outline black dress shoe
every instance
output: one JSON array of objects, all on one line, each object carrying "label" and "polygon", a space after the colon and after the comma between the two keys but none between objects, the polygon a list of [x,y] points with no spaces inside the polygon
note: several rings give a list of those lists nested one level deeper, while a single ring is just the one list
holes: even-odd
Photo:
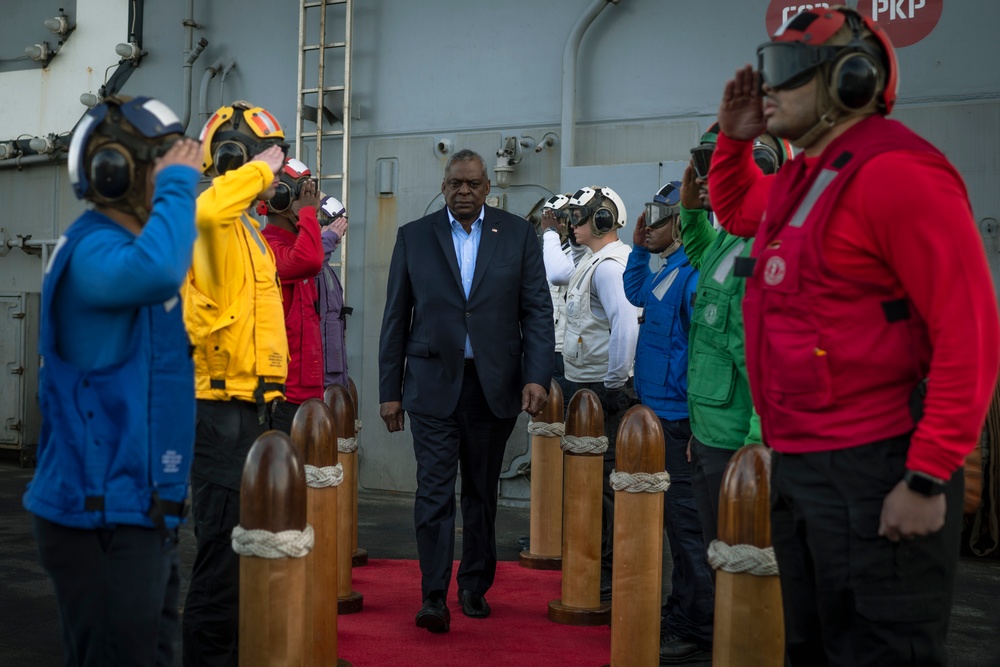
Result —
[{"label": "black dress shoe", "polygon": [[485,618],[490,615],[491,609],[484,596],[473,592],[469,590],[459,590],[458,597],[463,613],[467,616],[473,618]]},{"label": "black dress shoe", "polygon": [[711,659],[711,651],[705,650],[694,642],[674,635],[667,634],[661,635],[659,665],[670,665],[700,662]]},{"label": "black dress shoe", "polygon": [[431,597],[424,600],[423,605],[416,616],[416,627],[424,628],[434,633],[442,633],[447,632],[450,628],[450,612],[443,598],[444,597]]}]

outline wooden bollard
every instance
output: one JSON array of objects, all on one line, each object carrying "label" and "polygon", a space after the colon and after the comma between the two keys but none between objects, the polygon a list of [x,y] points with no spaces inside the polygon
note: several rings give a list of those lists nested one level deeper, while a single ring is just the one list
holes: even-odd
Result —
[{"label": "wooden bollard", "polygon": [[[781,593],[778,575],[762,576],[746,573],[731,573],[717,567],[713,653],[713,665],[744,667],[781,667],[784,663],[784,631]],[[731,459],[724,474],[720,496],[718,540],[728,545],[750,545],[764,550],[771,545],[769,475],[772,453],[760,444],[741,448]]]},{"label": "wooden bollard", "polygon": [[612,484],[615,489],[614,554],[612,581],[611,666],[656,665],[659,659],[661,602],[664,493],[668,478],[665,471],[664,436],[660,420],[650,408],[638,404],[626,412],[619,427],[616,444],[616,461]]},{"label": "wooden bollard", "polygon": [[[307,521],[314,528],[315,540],[313,550],[306,559],[306,581],[305,656],[304,665],[350,667],[350,662],[337,658],[338,652],[337,596],[338,590],[338,553],[337,544],[338,486],[314,486],[309,484],[307,490]],[[307,466],[328,470],[336,466],[338,457],[332,412],[323,401],[313,398],[305,401],[299,408],[292,422],[291,437],[301,453]]]},{"label": "wooden bollard", "polygon": [[[295,666],[304,663],[306,558],[302,557],[282,557],[278,558],[240,555],[239,652],[241,664],[253,667],[266,665]],[[288,436],[278,431],[268,431],[259,437],[250,450],[243,470],[240,507],[240,524],[233,534],[234,546],[243,531],[266,531],[274,534],[289,531],[306,532],[306,484],[302,459]]]},{"label": "wooden bollard", "polygon": [[[610,604],[600,602],[600,575],[603,453],[576,453],[564,450],[564,490],[563,513],[564,521],[562,559],[562,598],[549,602],[548,617],[552,621],[575,626],[591,626],[608,624],[610,620]],[[596,439],[604,435],[602,408],[596,394],[588,389],[582,389],[574,395],[569,404],[565,428],[566,436]]]},{"label": "wooden bollard", "polygon": [[[363,607],[363,596],[352,589],[352,536],[354,516],[354,496],[351,490],[356,483],[356,473],[357,455],[356,451],[348,452],[338,444],[338,460],[343,468],[343,479],[338,495],[338,613],[342,615],[360,612]],[[339,442],[355,439],[354,406],[348,388],[334,383],[325,389],[324,398],[333,415],[335,436]]]},{"label": "wooden bollard", "polygon": [[[359,476],[360,468],[356,465],[355,483],[352,491],[354,498],[354,510],[352,538],[352,566],[357,568],[368,564],[368,552],[364,549],[358,547],[358,502]],[[354,405],[355,421],[355,437],[359,439],[360,429],[360,409],[359,398],[355,383],[352,378],[348,377],[348,389]]]},{"label": "wooden bollard", "polygon": [[[561,449],[559,435],[532,434],[531,450],[530,517],[529,549],[521,552],[519,561],[521,566],[529,569],[557,570],[562,568],[563,498],[563,453]],[[563,423],[563,395],[559,383],[551,380],[547,405],[544,411],[530,420],[533,425],[543,425],[556,432],[555,426]]]}]

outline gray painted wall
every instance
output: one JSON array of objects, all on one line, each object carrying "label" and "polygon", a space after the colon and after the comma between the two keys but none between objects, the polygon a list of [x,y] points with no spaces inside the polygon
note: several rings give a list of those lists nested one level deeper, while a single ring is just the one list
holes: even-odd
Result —
[{"label": "gray painted wall", "polygon": [[[529,137],[538,142],[548,132],[559,134],[562,55],[570,28],[592,0],[508,0],[498,3],[439,0],[355,0],[353,49],[353,113],[347,299],[356,310],[348,326],[349,363],[361,396],[361,483],[369,488],[412,491],[414,474],[408,434],[387,436],[377,415],[377,346],[387,264],[398,226],[437,206],[445,157],[434,149],[440,139],[479,150],[491,165],[504,136]],[[544,194],[600,181],[621,191],[633,218],[659,184],[676,176],[699,132],[711,123],[724,81],[738,67],[754,58],[754,47],[767,38],[764,23],[765,0],[702,0],[698,2],[624,0],[603,10],[583,39],[578,60],[576,164],[561,184],[559,145],[537,152],[527,149],[508,189],[491,192],[510,210],[524,215]],[[896,114],[943,149],[966,177],[977,219],[999,218],[1000,92],[1000,43],[994,37],[1000,21],[1000,3],[984,0],[947,0],[939,25],[924,41],[899,50],[901,73],[900,103]],[[199,83],[207,66],[218,60],[236,59],[222,91],[218,77],[208,85],[207,109],[240,97],[264,105],[276,115],[290,137],[294,130],[299,3],[247,0],[195,0],[194,16],[209,46],[194,66],[190,134],[196,134],[205,118],[199,111]],[[45,166],[0,170],[0,226],[10,234],[54,239],[83,207],[71,195],[63,168]],[[145,6],[145,47],[149,54],[121,92],[155,95],[181,113],[185,2],[149,2]],[[0,291],[38,291],[41,274],[40,259],[14,249],[0,259]],[[44,104],[79,105],[79,90],[47,91]],[[527,498],[527,483],[515,475],[502,489],[507,499]],[[526,455],[528,438],[520,425],[512,440],[508,461]],[[110,50],[126,36],[125,24],[101,26]],[[995,235],[985,239],[995,277],[1000,273],[1000,242]],[[0,118],[16,117],[17,94],[0,95]],[[390,164],[392,196],[379,195],[379,164]],[[25,130],[3,124],[11,137]],[[71,66],[56,59],[51,67]]]}]

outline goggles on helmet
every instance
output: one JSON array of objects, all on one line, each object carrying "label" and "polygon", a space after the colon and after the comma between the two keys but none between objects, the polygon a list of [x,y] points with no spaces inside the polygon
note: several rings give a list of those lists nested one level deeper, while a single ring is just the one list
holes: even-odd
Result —
[{"label": "goggles on helmet", "polygon": [[594,213],[594,208],[587,206],[572,206],[566,213],[567,220],[569,225],[576,227],[586,224]]},{"label": "goggles on helmet", "polygon": [[647,229],[657,229],[664,226],[680,214],[680,205],[668,205],[658,202],[647,202],[644,209],[645,213],[646,225]]},{"label": "goggles on helmet", "polygon": [[290,145],[279,139],[266,139],[259,141],[254,141],[245,134],[235,131],[219,132],[217,136],[218,142],[212,155],[213,163],[218,174],[223,174],[230,170],[239,168],[250,161],[255,156],[272,146],[279,146],[286,157]]},{"label": "goggles on helmet", "polygon": [[798,88],[806,84],[813,78],[816,68],[834,59],[842,47],[838,46],[810,46],[797,42],[767,42],[757,48],[758,62],[758,70],[760,74],[761,84],[777,90],[790,90]]},{"label": "goggles on helmet", "polygon": [[695,173],[698,178],[707,178],[715,146],[714,144],[703,144],[691,149],[692,163]]},{"label": "goggles on helmet", "polygon": [[764,175],[770,175],[776,173],[781,163],[778,154],[769,146],[756,140],[753,149],[753,159]]}]

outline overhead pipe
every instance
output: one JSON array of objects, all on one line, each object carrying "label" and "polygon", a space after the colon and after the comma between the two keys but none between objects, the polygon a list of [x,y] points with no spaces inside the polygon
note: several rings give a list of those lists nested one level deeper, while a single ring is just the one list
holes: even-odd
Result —
[{"label": "overhead pipe", "polygon": [[[594,0],[577,21],[571,30],[564,49],[562,74],[561,152],[561,169],[563,170],[575,164],[575,125],[577,62],[579,47],[586,31],[599,14],[610,4],[619,4],[620,0]],[[561,190],[567,189],[562,185]]]},{"label": "overhead pipe", "polygon": [[183,109],[182,124],[186,132],[190,121],[192,97],[192,66],[209,43],[203,36],[195,47],[193,41],[194,30],[200,26],[194,21],[194,0],[188,0],[188,6],[187,17],[182,23],[185,29],[185,35],[186,44],[184,52],[183,79]]},{"label": "overhead pipe", "polygon": [[211,111],[206,109],[208,91],[208,87],[212,78],[219,74],[225,65],[223,60],[219,57],[212,65],[207,68],[203,74],[200,87],[199,100],[199,116],[205,120],[211,115]]}]

